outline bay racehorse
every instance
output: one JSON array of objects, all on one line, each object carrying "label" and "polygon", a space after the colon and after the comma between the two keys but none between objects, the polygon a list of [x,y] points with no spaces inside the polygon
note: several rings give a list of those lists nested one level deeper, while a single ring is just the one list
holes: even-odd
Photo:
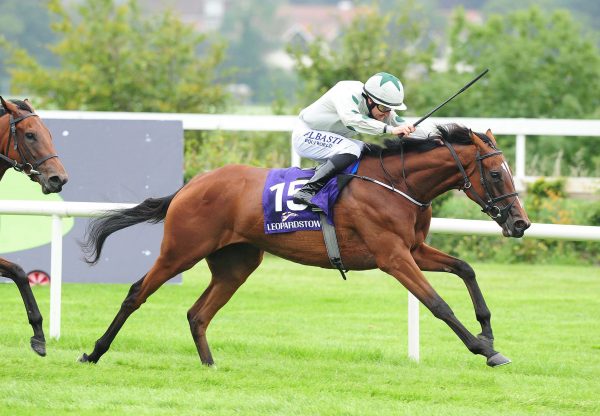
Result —
[{"label": "bay racehorse", "polygon": [[[520,238],[531,224],[516,193],[510,170],[490,130],[483,135],[457,125],[438,126],[438,132],[430,140],[410,141],[399,139],[387,141],[385,148],[370,145],[361,160],[357,175],[343,190],[335,207],[334,217],[343,264],[350,270],[380,269],[394,277],[420,300],[433,314],[449,326],[472,353],[485,356],[490,367],[505,364],[511,361],[494,350],[490,313],[477,283],[473,269],[465,262],[439,251],[425,243],[431,220],[430,201],[450,189],[461,189],[501,226],[504,236]],[[144,303],[149,296],[168,280],[206,258],[212,277],[208,287],[186,314],[201,363],[208,365],[214,364],[206,336],[207,328],[211,320],[259,265],[265,251],[298,263],[332,269],[320,231],[305,231],[282,234],[264,234],[261,198],[268,169],[230,165],[197,176],[172,195],[156,199],[148,199],[133,208],[109,212],[91,222],[84,247],[90,264],[98,261],[106,238],[112,233],[141,222],[164,222],[164,235],[159,256],[147,274],[132,285],[115,318],[89,355],[83,353],[79,361],[96,363],[108,349],[128,317]],[[450,272],[459,276],[467,286],[482,332],[477,336],[471,334],[427,281],[421,270]]]},{"label": "bay racehorse", "polygon": [[[39,183],[44,194],[60,192],[68,179],[67,174],[55,151],[50,132],[36,113],[28,100],[10,100],[6,101],[0,96],[1,105],[0,110],[0,180],[8,169],[12,168],[29,176],[32,181]],[[42,325],[42,317],[35,299],[30,287],[27,276],[20,266],[0,257],[0,275],[10,278],[16,283],[24,302],[29,322],[33,329],[34,334],[30,341],[32,349],[41,356],[46,356],[45,341]]]}]

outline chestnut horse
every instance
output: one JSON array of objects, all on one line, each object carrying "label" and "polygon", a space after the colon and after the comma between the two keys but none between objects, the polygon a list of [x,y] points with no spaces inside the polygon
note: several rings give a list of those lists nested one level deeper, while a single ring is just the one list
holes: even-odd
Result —
[{"label": "chestnut horse", "polygon": [[[65,169],[59,160],[52,142],[52,136],[27,99],[25,101],[17,100],[6,101],[0,96],[1,105],[0,110],[0,180],[8,169],[12,168],[29,176],[32,181],[39,183],[44,194],[60,192],[68,179]],[[42,317],[30,287],[27,276],[21,267],[5,259],[0,258],[0,275],[10,278],[16,283],[24,302],[29,322],[33,329],[34,334],[30,341],[32,349],[41,356],[46,356],[45,341],[42,325]]]},{"label": "chestnut horse", "polygon": [[[458,336],[472,353],[485,356],[490,367],[506,364],[511,360],[494,350],[490,313],[477,283],[473,269],[465,262],[432,248],[425,243],[432,215],[429,201],[450,189],[461,189],[501,226],[504,236],[521,237],[531,224],[516,194],[510,170],[491,132],[475,133],[459,125],[439,126],[436,135],[425,141],[389,140],[385,148],[369,145],[361,160],[357,175],[343,190],[336,205],[334,218],[344,266],[352,270],[381,269],[395,278],[420,300],[436,317],[444,321]],[[192,336],[202,363],[209,366],[214,363],[206,337],[207,328],[211,320],[259,265],[265,251],[298,263],[332,269],[320,231],[307,231],[265,235],[263,227],[262,194],[268,169],[234,165],[230,165],[197,176],[174,194],[163,198],[147,200],[133,208],[109,212],[91,222],[84,248],[89,254],[88,263],[98,262],[106,238],[113,232],[141,222],[164,222],[164,235],[159,256],[145,276],[132,285],[115,318],[89,355],[83,354],[79,361],[96,363],[107,350],[128,317],[144,303],[149,296],[168,280],[205,258],[213,276],[207,288],[187,313]],[[421,271],[448,271],[459,276],[467,285],[482,332],[477,336],[472,335],[455,316],[450,308],[431,286]]]}]

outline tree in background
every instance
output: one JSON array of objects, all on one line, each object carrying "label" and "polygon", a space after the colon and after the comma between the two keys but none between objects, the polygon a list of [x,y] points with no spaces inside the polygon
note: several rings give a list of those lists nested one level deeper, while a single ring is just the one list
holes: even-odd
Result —
[{"label": "tree in background", "polygon": [[406,80],[410,77],[420,76],[431,71],[436,45],[428,40],[427,34],[430,22],[422,4],[412,0],[396,0],[393,7],[388,7],[380,12],[377,5],[369,7],[364,14],[360,14],[345,30],[337,43],[333,45],[327,45],[323,39],[318,39],[309,45],[307,51],[290,45],[287,50],[293,57],[301,84],[299,92],[300,104],[305,105],[316,99],[340,80],[366,80],[369,76],[381,71],[392,73],[401,79],[407,89],[407,102],[410,108],[410,89]]},{"label": "tree in background", "polygon": [[[4,37],[7,42],[13,45],[18,45],[26,50],[31,54],[35,56],[46,65],[52,66],[56,66],[58,62],[55,56],[45,46],[44,42],[54,42],[56,35],[50,30],[50,18],[47,7],[48,0],[2,0],[0,3],[0,37]],[[5,70],[6,66],[5,62],[6,58],[0,48],[0,92],[2,92],[4,85],[8,85],[8,75]]]},{"label": "tree in background", "polygon": [[281,47],[279,34],[282,30],[282,22],[277,18],[276,13],[279,7],[284,4],[285,0],[263,0],[265,1],[242,2],[231,8],[225,16],[221,31],[222,35],[227,39],[229,45],[223,67],[233,68],[235,83],[248,85],[253,93],[249,100],[254,103],[270,103],[277,98],[278,93],[288,95],[293,92],[293,88],[288,85],[293,85],[294,76],[281,69],[272,67],[266,63],[267,54]]},{"label": "tree in background", "polygon": [[[81,110],[177,112],[197,112],[214,113],[224,110],[228,99],[222,80],[218,78],[216,69],[224,57],[224,43],[209,44],[206,36],[196,33],[192,27],[184,24],[170,12],[148,17],[143,15],[136,0],[121,2],[113,0],[86,0],[77,7],[77,15],[71,16],[59,0],[50,0],[49,8],[59,20],[51,27],[60,41],[49,48],[61,61],[58,67],[47,67],[22,48],[15,48],[5,40],[0,42],[7,52],[10,73],[12,77],[12,92],[16,94],[34,95],[36,107]],[[197,154],[211,147],[206,145],[206,136],[198,132],[186,132],[185,150],[186,154],[186,178],[193,176],[201,167],[197,162],[205,159]]]},{"label": "tree in background", "polygon": [[587,29],[600,29],[600,2],[593,0],[521,0],[518,2],[511,0],[488,0],[482,6],[482,10],[487,14],[491,14],[495,13],[506,14],[511,13],[517,10],[529,9],[533,6],[537,6],[541,9],[548,13],[561,9],[569,10],[580,24],[584,31],[590,31]]},{"label": "tree in background", "polygon": [[[458,11],[450,31],[451,67],[450,72],[435,75],[432,84],[444,82],[448,83],[448,78],[465,82],[484,67],[490,67],[490,73],[483,81],[480,87],[469,90],[469,98],[459,100],[441,110],[439,114],[449,116],[495,117],[564,118],[600,118],[600,53],[592,40],[582,34],[582,28],[568,11],[560,10],[547,15],[534,5],[528,10],[515,12],[505,15],[492,15],[484,24],[473,24],[466,21],[464,12]],[[528,151],[535,155],[544,155],[544,160],[539,159],[530,174],[555,175],[597,175],[600,171],[600,162],[593,141],[574,138],[552,138],[542,140],[528,140]],[[555,171],[554,166],[557,158],[563,157],[562,169]],[[472,71],[460,72],[458,68],[472,68]]]},{"label": "tree in background", "polygon": [[582,35],[582,29],[568,11],[556,11],[548,15],[535,6],[525,11],[519,11],[505,15],[493,15],[483,24],[471,24],[466,21],[464,13],[459,10],[451,30],[452,68],[450,75],[461,76],[455,71],[459,64],[479,70],[484,67],[492,68],[492,72],[487,79],[489,85],[484,89],[474,89],[470,97],[486,101],[484,106],[473,106],[464,100],[460,102],[462,114],[470,116],[491,117],[589,118],[600,117],[600,53],[592,41]]},{"label": "tree in background", "polygon": [[46,67],[24,50],[11,47],[6,41],[1,44],[8,50],[9,71],[12,77],[12,91],[16,94],[33,94],[39,102],[36,106],[50,108],[125,111],[206,112],[216,112],[224,107],[226,100],[224,89],[216,81],[215,67],[223,60],[224,48],[222,44],[207,45],[206,37],[197,33],[168,12],[156,17],[143,17],[136,0],[129,0],[118,5],[115,0],[86,0],[77,7],[77,16],[71,16],[59,0],[50,0],[49,8],[59,19],[52,27],[60,41],[49,48],[60,60],[60,68]]}]

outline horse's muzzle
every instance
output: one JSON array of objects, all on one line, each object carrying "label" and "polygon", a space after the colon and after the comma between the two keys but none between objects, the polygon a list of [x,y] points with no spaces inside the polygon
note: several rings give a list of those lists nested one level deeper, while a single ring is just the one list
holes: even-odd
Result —
[{"label": "horse's muzzle", "polygon": [[507,225],[503,227],[503,234],[505,237],[522,238],[525,232],[531,225],[531,222],[521,219],[516,221],[511,225]]},{"label": "horse's muzzle", "polygon": [[514,227],[514,236],[518,238],[522,237],[527,229],[531,226],[531,222],[523,220],[519,220],[515,222]]},{"label": "horse's muzzle", "polygon": [[41,181],[42,191],[44,194],[57,193],[61,192],[63,187],[68,181],[68,177],[65,175],[55,175],[48,178],[47,180],[43,179]]}]

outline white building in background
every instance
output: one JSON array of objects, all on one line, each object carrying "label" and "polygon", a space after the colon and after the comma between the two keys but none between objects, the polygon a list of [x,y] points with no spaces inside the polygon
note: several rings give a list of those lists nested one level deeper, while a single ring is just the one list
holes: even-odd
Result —
[{"label": "white building in background", "polygon": [[138,0],[139,5],[148,12],[153,13],[168,9],[175,11],[179,16],[182,21],[196,28],[197,32],[205,32],[218,31],[222,24],[227,7],[231,1],[223,0]]},{"label": "white building in background", "polygon": [[317,38],[322,38],[329,44],[333,43],[342,32],[344,26],[350,23],[355,17],[369,9],[368,6],[354,7],[351,1],[341,1],[336,5],[300,4],[289,4],[281,6],[276,13],[276,18],[282,22],[283,32],[278,35],[281,43],[281,48],[269,54],[266,58],[267,63],[273,66],[288,70],[292,70],[294,62],[285,51],[285,47],[289,44],[302,47],[306,47]]}]

